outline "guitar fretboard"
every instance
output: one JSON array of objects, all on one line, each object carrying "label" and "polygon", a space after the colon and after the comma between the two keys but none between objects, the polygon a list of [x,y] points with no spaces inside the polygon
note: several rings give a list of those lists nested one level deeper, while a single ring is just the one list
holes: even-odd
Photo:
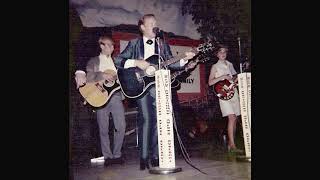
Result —
[{"label": "guitar fretboard", "polygon": [[[196,48],[191,49],[190,52],[192,52],[196,54],[196,56],[200,54],[197,53],[207,51],[213,49],[213,45],[210,43],[204,43],[206,44],[201,44]],[[180,55],[176,56],[168,60],[161,63],[162,68],[163,66],[167,66],[171,64],[175,63],[180,60],[186,57],[185,55]]]},{"label": "guitar fretboard", "polygon": [[174,63],[178,62],[180,60],[186,56],[176,56],[168,60],[161,63],[162,68],[163,66],[167,66]]}]

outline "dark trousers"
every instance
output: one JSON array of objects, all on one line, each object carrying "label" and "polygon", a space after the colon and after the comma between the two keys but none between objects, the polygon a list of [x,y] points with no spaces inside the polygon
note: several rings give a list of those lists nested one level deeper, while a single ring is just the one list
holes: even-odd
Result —
[{"label": "dark trousers", "polygon": [[[149,158],[156,159],[158,159],[159,154],[158,149],[158,138],[157,129],[156,108],[156,95],[155,88],[153,85],[141,98],[137,99],[138,111],[139,111],[138,128],[139,137],[140,158],[145,160]],[[149,152],[150,150],[150,154],[149,156]]]}]

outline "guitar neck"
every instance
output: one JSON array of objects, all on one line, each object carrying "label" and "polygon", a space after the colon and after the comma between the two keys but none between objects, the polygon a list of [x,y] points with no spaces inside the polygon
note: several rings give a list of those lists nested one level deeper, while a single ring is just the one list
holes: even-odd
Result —
[{"label": "guitar neck", "polygon": [[[197,48],[193,48],[189,51],[195,53],[197,57],[199,54],[199,52],[203,52],[207,51],[211,49],[213,49],[213,47],[211,43],[207,43],[203,44],[200,44]],[[167,66],[171,64],[175,63],[182,59],[186,57],[185,55],[180,55],[176,56],[168,60],[161,63],[162,68],[163,66]]]},{"label": "guitar neck", "polygon": [[171,79],[174,79],[175,78],[184,72],[188,70],[187,69],[183,69],[185,70],[178,71],[171,74]]},{"label": "guitar neck", "polygon": [[175,63],[179,61],[186,56],[177,56],[175,57],[174,57],[168,60],[161,63],[161,66],[167,66],[171,64]]},{"label": "guitar neck", "polygon": [[[183,70],[175,72],[171,74],[171,78],[174,79],[175,78],[184,72],[188,71],[190,68],[187,64],[187,68],[186,66]],[[195,59],[197,60],[191,60],[194,61],[196,63],[200,62],[199,61],[199,59]]]}]

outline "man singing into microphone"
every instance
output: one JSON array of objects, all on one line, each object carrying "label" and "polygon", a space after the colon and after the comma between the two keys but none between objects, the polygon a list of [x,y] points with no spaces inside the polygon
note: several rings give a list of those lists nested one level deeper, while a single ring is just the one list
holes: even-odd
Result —
[{"label": "man singing into microphone", "polygon": [[[138,123],[139,140],[140,158],[140,170],[144,170],[145,168],[149,168],[149,160],[150,158],[152,167],[159,166],[158,138],[157,131],[156,108],[156,94],[155,87],[153,84],[145,93],[136,99],[140,116]],[[119,56],[115,58],[115,65],[119,68],[124,68],[137,67],[143,70],[147,69],[150,63],[144,60],[155,54],[158,54],[158,45],[155,40],[157,31],[160,31],[157,27],[155,15],[151,14],[146,14],[139,20],[138,24],[139,28],[142,33],[142,37],[135,39],[131,40],[126,47]],[[169,66],[170,69],[182,69],[189,59],[193,58],[195,54],[191,52],[186,52],[184,58],[177,62]],[[160,46],[160,54],[165,61],[173,57],[169,46],[166,42],[162,42]]]}]

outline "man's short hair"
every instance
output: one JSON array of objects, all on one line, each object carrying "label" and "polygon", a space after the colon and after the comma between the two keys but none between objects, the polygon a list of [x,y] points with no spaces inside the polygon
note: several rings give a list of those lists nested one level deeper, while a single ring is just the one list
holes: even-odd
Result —
[{"label": "man's short hair", "polygon": [[104,43],[102,41],[106,40],[110,40],[112,43],[113,45],[114,43],[114,42],[111,37],[110,37],[106,35],[102,35],[102,37],[101,35],[98,41],[99,45],[100,44]]},{"label": "man's short hair", "polygon": [[145,19],[152,17],[155,18],[155,15],[153,14],[146,14],[141,18],[140,18],[138,22],[138,26],[141,32],[141,27],[139,27],[143,24],[144,24]]}]

